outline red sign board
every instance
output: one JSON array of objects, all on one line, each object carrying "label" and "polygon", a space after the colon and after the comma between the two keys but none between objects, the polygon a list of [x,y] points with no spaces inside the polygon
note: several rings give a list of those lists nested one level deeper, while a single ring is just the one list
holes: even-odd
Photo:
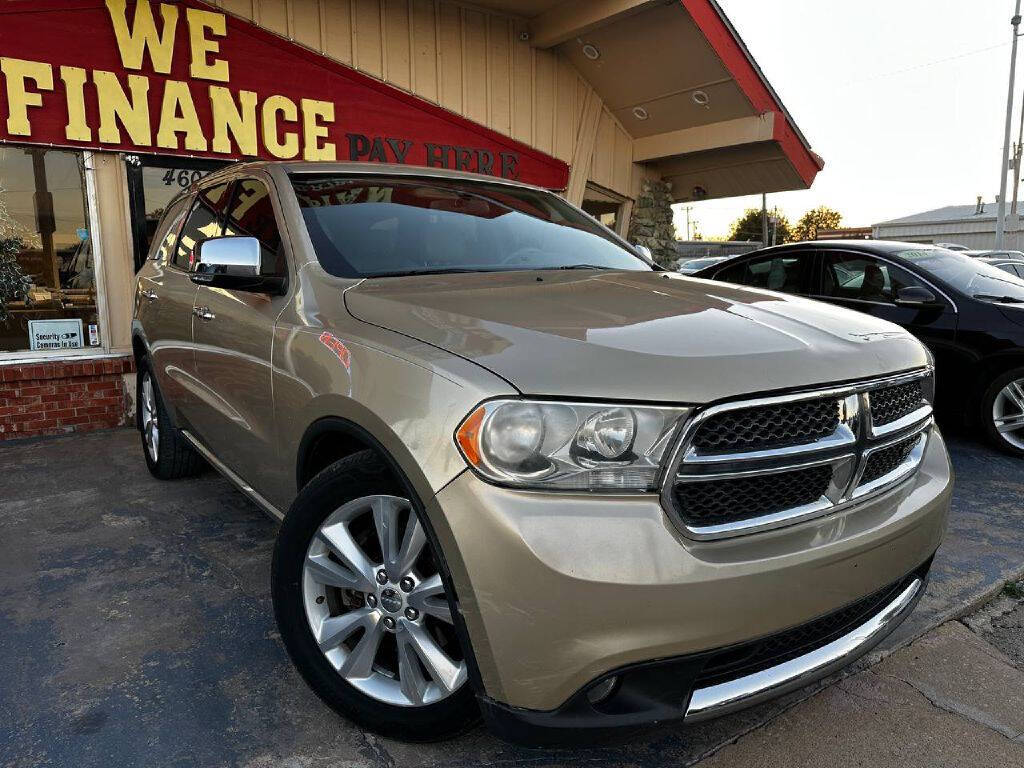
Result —
[{"label": "red sign board", "polygon": [[0,141],[122,151],[233,159],[330,160],[384,162],[464,170],[517,179],[553,189],[563,189],[569,180],[567,164],[414,96],[387,85],[195,0],[172,2],[106,0],[3,0],[0,4]]}]

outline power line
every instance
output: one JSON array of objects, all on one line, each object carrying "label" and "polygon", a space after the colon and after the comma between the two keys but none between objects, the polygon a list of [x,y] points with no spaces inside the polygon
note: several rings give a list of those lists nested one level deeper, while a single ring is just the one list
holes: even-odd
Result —
[{"label": "power line", "polygon": [[901,69],[864,78],[847,81],[839,85],[845,86],[863,83],[900,75],[973,56],[992,51],[1009,47],[1012,43],[1003,43],[974,50]]}]

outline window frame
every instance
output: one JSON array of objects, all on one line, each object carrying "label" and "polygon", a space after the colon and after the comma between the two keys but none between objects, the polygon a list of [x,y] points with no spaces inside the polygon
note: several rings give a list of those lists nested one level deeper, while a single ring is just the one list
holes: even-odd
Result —
[{"label": "window frame", "polygon": [[[241,173],[230,178],[230,186],[227,205],[225,206],[221,223],[221,236],[226,236],[226,232],[228,216],[236,200],[238,191],[242,182],[251,181],[261,184],[267,191],[270,197],[271,207],[279,237],[278,254],[284,261],[284,269],[282,273],[274,276],[284,278],[287,292],[287,286],[291,281],[291,261],[289,252],[285,244],[287,231],[284,225],[284,218],[278,206],[276,187],[271,179],[254,173]],[[242,236],[253,236],[247,234]]]},{"label": "window frame", "polygon": [[[90,232],[96,293],[96,310],[100,339],[100,346],[84,346],[80,349],[0,351],[0,365],[8,363],[26,364],[51,362],[77,358],[98,359],[123,357],[124,352],[115,352],[110,340],[110,315],[107,291],[103,245],[103,233],[98,204],[95,152],[58,147],[42,147],[43,149],[81,155],[84,170],[85,188],[85,211]],[[37,146],[15,144],[4,145],[19,148],[41,148]]]}]

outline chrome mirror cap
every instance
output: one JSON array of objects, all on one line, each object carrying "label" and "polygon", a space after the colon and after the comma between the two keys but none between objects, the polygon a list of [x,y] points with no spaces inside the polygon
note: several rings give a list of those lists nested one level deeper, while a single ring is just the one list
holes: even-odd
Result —
[{"label": "chrome mirror cap", "polygon": [[252,237],[217,237],[202,240],[195,246],[195,258],[191,266],[192,276],[198,283],[207,277],[258,278],[260,274],[261,252],[259,240]]}]

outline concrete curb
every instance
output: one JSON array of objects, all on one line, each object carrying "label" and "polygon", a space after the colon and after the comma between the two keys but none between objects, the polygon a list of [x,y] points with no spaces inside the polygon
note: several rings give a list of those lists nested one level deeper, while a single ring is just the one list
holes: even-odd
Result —
[{"label": "concrete curb", "polygon": [[780,716],[834,684],[873,667],[900,650],[909,646],[930,632],[951,621],[955,621],[982,608],[1000,594],[1007,584],[1024,579],[1024,565],[1007,574],[1003,574],[1002,581],[988,586],[980,592],[959,604],[937,613],[910,633],[887,646],[892,636],[884,640],[881,647],[870,652],[863,658],[847,668],[784,698],[784,705],[778,710],[767,715],[756,723],[729,737],[690,761],[686,762],[684,766],[696,765],[713,755],[725,747],[735,743],[749,734],[762,728]]}]

